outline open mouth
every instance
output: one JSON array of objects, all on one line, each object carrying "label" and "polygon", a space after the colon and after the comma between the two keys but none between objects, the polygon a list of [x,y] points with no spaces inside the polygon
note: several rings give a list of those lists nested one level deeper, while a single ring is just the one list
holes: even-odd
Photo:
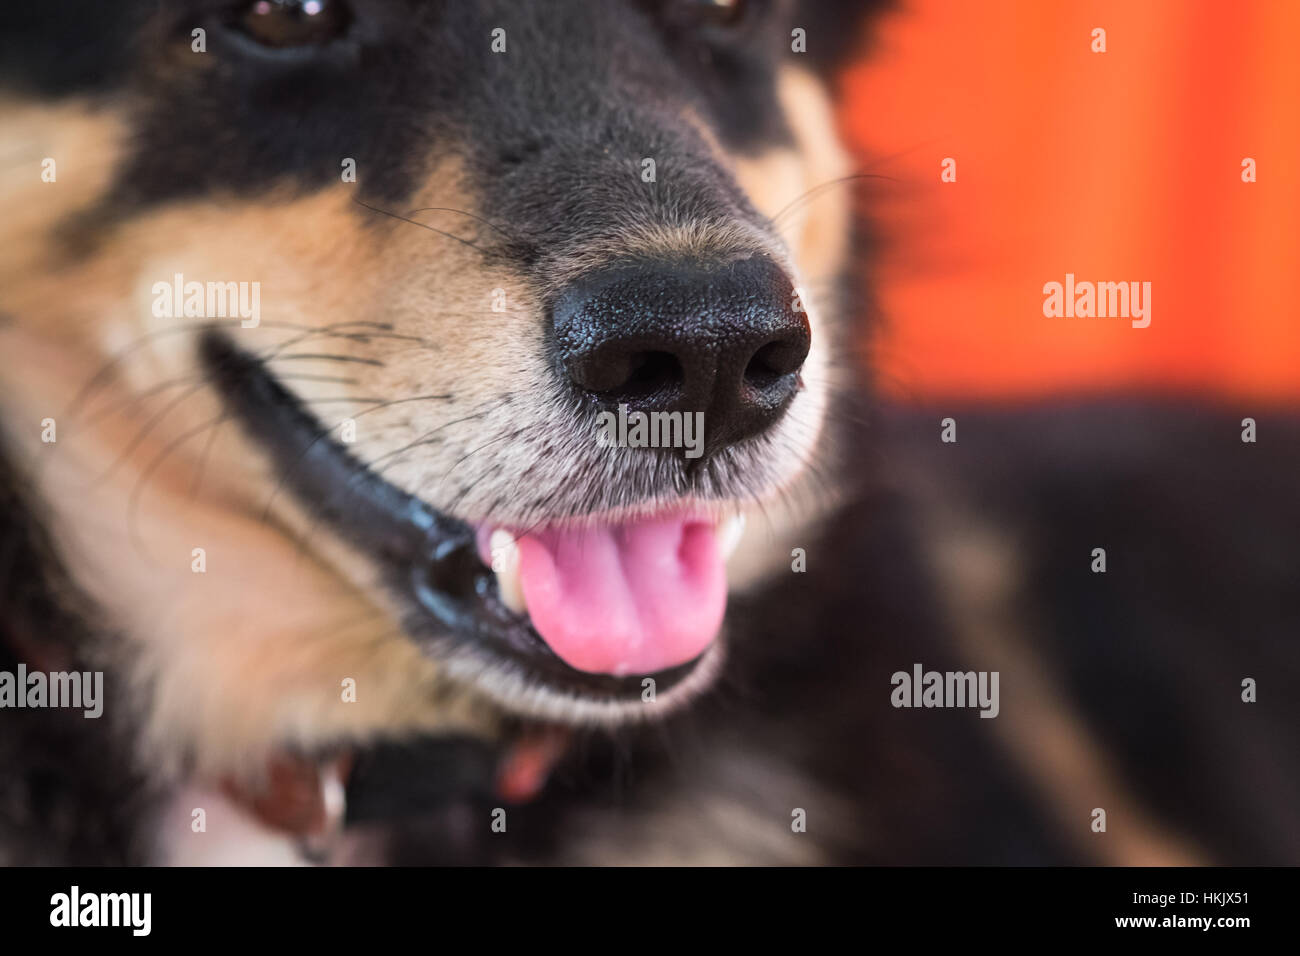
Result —
[{"label": "open mouth", "polygon": [[313,514],[376,563],[389,587],[407,609],[403,622],[407,632],[455,678],[472,683],[506,708],[540,717],[585,722],[637,719],[660,713],[708,685],[721,664],[723,648],[719,635],[726,602],[726,560],[742,532],[739,518],[722,521],[686,510],[624,520],[520,529],[466,522],[443,513],[378,477],[338,444],[259,360],[214,331],[203,336],[199,353],[229,412],[269,456],[281,482]]}]

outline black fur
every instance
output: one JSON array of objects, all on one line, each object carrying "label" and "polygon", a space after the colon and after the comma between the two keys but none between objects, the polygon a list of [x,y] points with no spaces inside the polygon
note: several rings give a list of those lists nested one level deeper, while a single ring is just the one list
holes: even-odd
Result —
[{"label": "black fur", "polygon": [[[1032,623],[1035,650],[1050,663],[1054,677],[1139,797],[1160,822],[1189,837],[1218,863],[1293,864],[1300,858],[1300,754],[1295,741],[1300,722],[1300,553],[1300,418],[1288,409],[1112,399],[1077,408],[1060,405],[962,416],[960,442],[940,448],[931,436],[940,414],[920,423],[908,445],[923,453],[921,467],[953,472],[976,509],[1016,536],[1026,573],[1023,612]],[[1107,549],[1107,573],[1092,574],[1088,557],[1096,546]],[[1241,420],[1248,416],[1258,419],[1259,442],[1243,443]],[[1249,676],[1258,682],[1258,702],[1243,703],[1241,682]]]},{"label": "black fur", "polygon": [[[1243,445],[1236,416],[1210,406],[1112,403],[997,411],[944,409],[963,429],[957,445],[938,442],[937,413],[891,412],[879,420],[870,457],[947,473],[946,487],[1024,543],[1025,593],[1018,611],[1034,623],[1035,649],[1071,696],[1067,703],[1120,766],[1122,778],[1162,822],[1224,864],[1294,863],[1300,844],[1294,813],[1300,785],[1294,730],[1300,723],[1300,658],[1293,637],[1300,628],[1300,594],[1294,586],[1300,547],[1300,512],[1289,482],[1300,470],[1300,418],[1279,413],[1263,418],[1261,445]],[[364,756],[353,791],[356,822],[389,816],[395,859],[407,863],[567,859],[577,853],[593,815],[633,826],[674,791],[694,807],[716,796],[763,808],[765,798],[732,779],[737,759],[785,769],[798,780],[811,824],[807,836],[834,859],[858,862],[1054,863],[1091,861],[1061,834],[1030,781],[1012,764],[987,725],[970,711],[898,711],[889,706],[889,674],[919,660],[940,669],[969,667],[948,634],[954,607],[928,568],[918,522],[926,503],[873,479],[811,547],[808,573],[787,575],[733,610],[731,628],[740,635],[725,683],[695,710],[661,727],[586,738],[537,805],[511,809],[508,833],[492,835],[482,824],[494,803],[486,778],[491,757],[468,742],[464,760],[441,742],[416,747],[434,763],[397,751],[404,773],[394,778],[385,749]],[[138,825],[151,800],[110,722],[111,707],[99,723],[53,712],[5,712],[6,787],[0,831],[11,860],[121,861],[139,858]],[[4,667],[17,664],[11,638],[23,628],[66,646],[103,639],[65,609],[76,602],[11,462],[0,460],[5,481]],[[403,818],[414,766],[434,766],[432,811]],[[1111,563],[1106,576],[1088,572],[1088,554],[1103,543]],[[1242,703],[1239,682],[1249,675],[1259,680],[1259,703]],[[1014,719],[1015,687],[1004,685],[1003,720]],[[818,802],[837,795],[852,812]]]},{"label": "black fur", "polygon": [[[1300,588],[1300,507],[1290,485],[1300,470],[1300,417],[1280,410],[1264,418],[1267,443],[1242,444],[1238,415],[1214,405],[1129,399],[998,409],[886,410],[858,440],[874,476],[918,467],[946,477],[943,494],[970,501],[980,516],[1024,543],[1017,555],[1027,573],[1014,610],[1031,624],[1032,649],[1070,696],[1061,704],[1084,724],[1119,771],[1119,782],[1168,831],[1219,865],[1290,864],[1300,857],[1300,760],[1294,737],[1300,722]],[[931,568],[922,527],[934,503],[875,476],[809,547],[808,573],[784,575],[728,613],[737,641],[724,683],[692,711],[657,727],[587,738],[538,803],[511,810],[507,834],[483,834],[480,860],[581,860],[595,838],[611,853],[636,853],[638,830],[671,845],[672,829],[654,830],[654,811],[678,796],[676,825],[725,841],[708,826],[711,801],[722,799],[737,817],[758,812],[765,832],[817,845],[830,861],[861,863],[1057,865],[1099,863],[1105,851],[1088,852],[1089,818],[1064,826],[1029,775],[1012,760],[989,722],[970,711],[893,709],[889,675],[918,661],[938,670],[980,668],[953,639],[952,626],[966,612]],[[428,831],[398,829],[395,842],[410,861]],[[792,806],[752,783],[795,779]],[[1001,720],[1017,720],[1017,686],[1003,682]],[[960,424],[958,444],[940,444],[938,421],[953,414]],[[808,833],[790,832],[790,812],[796,804],[808,813]],[[1090,572],[1091,548],[1107,547],[1108,573]],[[1240,699],[1244,676],[1260,682],[1257,704]],[[484,821],[494,803],[488,799],[465,817]],[[771,776],[752,779],[744,767],[767,767]]]},{"label": "black fur", "polygon": [[[1293,739],[1299,721],[1300,543],[1300,424],[1293,414],[1262,414],[1259,444],[1238,441],[1239,415],[1205,405],[1134,402],[882,413],[849,437],[859,484],[849,503],[808,546],[809,572],[782,576],[732,609],[733,660],[724,683],[692,712],[657,727],[584,737],[539,803],[512,810],[506,834],[488,832],[491,754],[461,741],[384,744],[361,756],[352,789],[354,824],[387,827],[392,858],[400,862],[574,859],[594,838],[612,853],[671,802],[679,824],[717,804],[756,814],[796,855],[809,843],[834,862],[1089,863],[989,724],[969,711],[904,711],[891,708],[889,675],[918,661],[942,670],[971,667],[954,635],[968,613],[931,564],[929,517],[958,500],[1012,539],[1025,574],[1016,604],[1039,656],[1135,795],[1165,825],[1221,863],[1295,862],[1300,853],[1300,762]],[[336,182],[344,156],[358,160],[359,216],[402,210],[440,152],[460,158],[487,225],[467,219],[462,237],[544,279],[557,258],[601,241],[630,216],[663,221],[758,220],[681,112],[688,104],[713,121],[728,148],[742,153],[789,136],[769,103],[775,62],[788,53],[789,27],[807,23],[810,63],[833,69],[872,4],[780,5],[738,37],[683,32],[652,3],[356,1],[356,33],[311,61],[256,52],[224,30],[234,3],[57,0],[7,7],[0,28],[0,74],[7,85],[46,97],[129,93],[140,106],[138,136],[100,218],[103,225],[163,202],[282,187],[307,192]],[[133,767],[131,704],[110,661],[123,652],[67,578],[28,474],[0,447],[0,670],[47,655],[81,668],[105,667],[113,705],[98,722],[59,711],[0,712],[0,853],[7,862],[136,862],[147,854],[156,783]],[[634,170],[641,157],[657,157],[663,190],[643,190]],[[939,502],[899,478],[908,468],[941,478]],[[939,443],[937,419],[952,414],[961,424],[957,445]],[[808,813],[808,834],[790,834],[787,795]],[[1088,552],[1107,547],[1109,573],[1089,574]],[[190,29],[208,29],[209,53],[190,53]],[[1240,701],[1241,678],[1260,681],[1259,703]],[[508,53],[491,53],[490,31],[507,29]],[[1016,713],[1015,687],[1006,686],[1002,721]],[[410,790],[414,763],[430,768]]]},{"label": "black fur", "polygon": [[20,662],[30,670],[105,670],[103,715],[88,720],[79,709],[0,709],[0,864],[11,865],[66,863],[91,864],[145,863],[153,835],[140,829],[156,806],[155,782],[137,768],[131,743],[134,735],[132,699],[120,682],[121,672],[105,663],[130,652],[116,646],[117,638],[94,624],[94,608],[68,577],[31,491],[30,477],[15,463],[0,433],[0,671],[15,673]]},{"label": "black fur", "polygon": [[[644,202],[635,173],[641,157],[657,157],[682,215],[732,214],[746,205],[717,168],[699,136],[681,123],[681,109],[691,104],[712,121],[728,147],[741,152],[782,142],[789,134],[772,102],[776,63],[789,53],[790,23],[813,22],[806,64],[828,66],[876,3],[802,15],[773,0],[753,0],[747,21],[731,31],[676,28],[670,3],[488,0],[422,4],[405,0],[352,0],[353,23],[347,36],[310,57],[255,47],[235,27],[244,4],[227,0],[85,2],[81,0],[50,0],[6,10],[0,23],[5,82],[49,96],[131,93],[142,103],[131,159],[122,168],[106,215],[111,221],[144,205],[223,192],[254,194],[273,186],[308,192],[339,182],[341,160],[356,159],[360,199],[402,207],[438,153],[458,155],[494,207],[484,212],[531,249],[593,236],[623,204]],[[561,222],[531,200],[540,182],[571,211]],[[491,51],[492,30],[506,29],[507,52]],[[205,29],[207,52],[193,53],[191,32]]]}]

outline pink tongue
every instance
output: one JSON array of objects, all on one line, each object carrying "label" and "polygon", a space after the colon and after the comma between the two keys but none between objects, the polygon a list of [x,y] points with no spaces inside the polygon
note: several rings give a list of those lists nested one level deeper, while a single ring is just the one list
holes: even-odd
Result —
[{"label": "pink tongue", "polygon": [[706,650],[720,628],[726,601],[725,568],[712,525],[678,516],[583,530],[548,530],[522,536],[519,541],[521,585],[535,629],[565,663],[581,671],[619,675],[652,673],[690,661]]}]

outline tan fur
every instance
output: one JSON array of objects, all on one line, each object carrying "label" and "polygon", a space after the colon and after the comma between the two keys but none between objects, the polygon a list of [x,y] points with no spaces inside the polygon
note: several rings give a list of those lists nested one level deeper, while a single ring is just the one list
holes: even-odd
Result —
[{"label": "tan fur", "polygon": [[[826,410],[825,400],[843,386],[844,353],[850,344],[836,338],[834,326],[817,318],[829,309],[821,303],[829,279],[840,274],[849,254],[850,223],[847,204],[839,190],[815,195],[816,190],[849,174],[852,161],[837,136],[830,96],[821,82],[801,68],[785,67],[779,75],[779,97],[795,139],[795,147],[778,149],[756,158],[736,158],[730,165],[734,176],[760,212],[769,217],[783,217],[777,223],[779,233],[791,249],[799,291],[811,318],[812,346],[802,374],[811,395],[821,398],[821,406],[801,420],[801,448],[814,448]],[[808,546],[812,523],[837,504],[829,490],[807,477],[788,486],[778,502],[762,510],[759,520],[751,520],[727,572],[735,588],[750,587],[774,570],[788,565],[792,549]],[[794,409],[792,419],[805,409]]]},{"label": "tan fur", "polygon": [[[0,335],[8,361],[2,387],[11,430],[28,445],[74,575],[136,646],[138,699],[150,701],[146,741],[152,763],[174,769],[186,762],[211,775],[258,767],[269,748],[372,735],[377,731],[455,726],[488,729],[496,718],[476,695],[451,693],[434,665],[402,636],[366,568],[327,534],[317,534],[287,495],[272,496],[273,478],[194,375],[192,319],[154,319],[150,285],[179,271],[194,279],[258,278],[263,284],[263,326],[231,330],[270,350],[297,339],[302,351],[351,350],[352,342],[327,335],[308,338],[327,308],[369,317],[376,252],[349,197],[341,190],[306,200],[173,206],[131,222],[86,260],[33,273],[6,286],[1,306],[16,318]],[[60,440],[51,446],[34,441],[46,416],[57,419]],[[348,386],[305,383],[305,397],[348,395]],[[42,240],[59,224],[48,222],[7,249]],[[208,573],[191,572],[191,551],[199,546],[207,552]],[[342,702],[343,678],[357,681],[357,703]],[[93,393],[82,392],[108,362],[112,372]],[[363,388],[391,394],[405,383],[379,381]],[[342,586],[334,570],[347,563],[353,586]],[[371,406],[341,404],[356,416]],[[320,276],[336,280],[322,297]],[[273,504],[270,523],[261,520],[266,503]]]},{"label": "tan fur", "polygon": [[[89,208],[111,183],[127,128],[116,114],[77,100],[57,106],[0,98],[0,116],[3,122],[5,175],[0,178],[0,210],[4,211],[3,234],[6,240],[0,252],[0,296],[5,298],[32,273],[46,271],[60,256],[60,238],[51,227],[76,211]],[[42,161],[47,158],[55,160],[56,180],[51,182],[42,181]]]},{"label": "tan fur", "polygon": [[[728,745],[678,771],[692,782],[689,795],[672,789],[648,806],[635,809],[587,809],[562,843],[560,863],[567,865],[712,866],[763,865],[808,866],[825,864],[829,856],[819,834],[834,834],[834,841],[861,840],[862,816],[857,807],[834,794],[822,790],[795,769],[774,761],[759,746],[749,747],[745,741],[730,741]],[[794,829],[795,809],[802,810],[806,832]]]},{"label": "tan fur", "polygon": [[[0,332],[0,398],[11,430],[35,469],[73,573],[134,647],[136,695],[146,714],[148,760],[174,771],[189,765],[204,777],[256,769],[270,749],[450,725],[491,732],[499,712],[404,638],[367,562],[306,516],[220,407],[194,362],[196,319],[154,317],[152,285],[180,273],[188,280],[261,282],[261,326],[249,330],[229,321],[231,338],[264,358],[330,430],[351,418],[358,428],[354,453],[393,483],[462,518],[523,525],[593,512],[573,474],[607,472],[610,459],[568,416],[540,346],[538,292],[458,242],[395,217],[403,216],[472,240],[467,218],[427,207],[476,208],[452,160],[430,171],[427,190],[407,209],[375,211],[355,203],[355,187],[344,184],[304,197],[271,192],[253,199],[216,195],[148,210],[71,247],[69,241],[110,182],[125,126],[110,113],[83,104],[58,108],[10,103],[2,114],[7,128],[59,159],[57,184],[40,184],[38,160],[29,183],[3,194],[0,308],[13,318]],[[611,224],[611,242],[560,264],[555,283],[621,253],[674,251],[722,260],[763,251],[814,279],[828,275],[844,255],[835,203],[825,202],[829,226],[802,210],[783,234],[790,248],[749,227],[702,223]],[[829,129],[830,105],[809,76],[788,71],[781,84],[799,149],[732,165],[760,208],[771,214],[846,167]],[[755,485],[787,490],[810,459],[820,434],[831,377],[828,337],[809,293],[815,347],[804,372],[806,388],[760,454],[735,460]],[[815,511],[815,490],[794,488],[787,495],[798,507],[754,509],[738,567],[740,580],[786,552],[772,545]],[[497,678],[494,695],[550,717],[584,720],[598,717]],[[598,517],[651,510],[665,501],[625,504],[613,498],[595,504]],[[335,363],[298,356],[339,353],[381,364]],[[40,421],[58,419],[58,443],[39,443]],[[343,679],[356,680],[357,703],[341,701]],[[207,573],[190,570],[195,547],[206,551]],[[720,648],[696,680],[703,683],[722,661]],[[378,407],[372,401],[447,396]],[[505,292],[506,311],[492,311],[496,289]]]}]

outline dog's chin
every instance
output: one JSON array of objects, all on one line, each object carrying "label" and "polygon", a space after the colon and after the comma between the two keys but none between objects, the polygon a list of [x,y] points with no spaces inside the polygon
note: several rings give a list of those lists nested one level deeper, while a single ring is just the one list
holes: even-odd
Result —
[{"label": "dog's chin", "polygon": [[269,458],[282,484],[339,536],[372,561],[402,608],[404,630],[452,679],[473,688],[509,712],[546,720],[589,725],[624,723],[657,718],[684,704],[712,684],[725,657],[726,561],[739,536],[741,525],[734,503],[696,501],[597,515],[523,529],[454,518],[376,476],[342,448],[257,359],[215,332],[203,338],[200,357],[229,410]]}]

